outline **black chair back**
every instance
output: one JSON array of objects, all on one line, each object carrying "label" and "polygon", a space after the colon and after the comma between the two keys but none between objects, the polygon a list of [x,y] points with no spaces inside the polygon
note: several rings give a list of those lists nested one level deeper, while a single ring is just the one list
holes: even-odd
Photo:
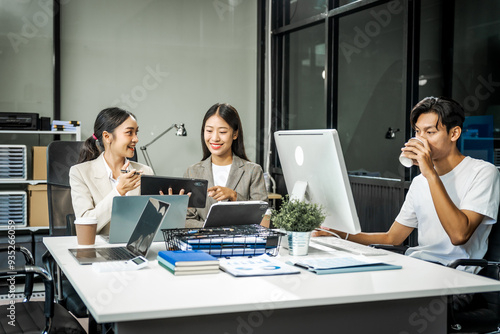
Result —
[{"label": "black chair back", "polygon": [[[484,259],[493,262],[500,262],[500,225],[499,221],[500,217],[500,207],[499,212],[497,217],[497,221],[492,227],[488,241],[488,249],[485,255]],[[483,296],[487,304],[487,309],[495,315],[494,317],[497,321],[497,327],[500,323],[500,292],[494,291],[495,292],[484,293]],[[500,270],[499,266],[492,265],[484,268],[480,271],[480,275],[498,280],[500,280]]]},{"label": "black chair back", "polygon": [[54,141],[49,144],[47,148],[47,185],[48,203],[50,235],[75,235],[73,222],[75,218],[71,198],[71,191],[69,183],[69,169],[77,163],[79,155],[83,142],[79,141]]}]

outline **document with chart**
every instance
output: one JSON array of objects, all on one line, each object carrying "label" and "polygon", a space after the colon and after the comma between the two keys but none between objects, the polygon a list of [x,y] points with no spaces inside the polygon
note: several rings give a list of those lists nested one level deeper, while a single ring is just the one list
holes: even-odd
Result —
[{"label": "document with chart", "polygon": [[299,274],[300,270],[265,254],[254,257],[245,257],[223,258],[220,259],[220,267],[223,271],[227,272],[236,277],[251,276],[263,276],[274,275],[295,274]]}]

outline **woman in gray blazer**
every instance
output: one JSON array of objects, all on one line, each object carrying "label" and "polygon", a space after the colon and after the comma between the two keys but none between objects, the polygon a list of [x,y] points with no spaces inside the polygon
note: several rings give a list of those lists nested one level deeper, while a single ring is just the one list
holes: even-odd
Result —
[{"label": "woman in gray blazer", "polygon": [[133,157],[138,140],[137,134],[138,128],[135,116],[130,112],[117,108],[106,108],[99,113],[94,124],[94,133],[86,140],[80,153],[79,163],[71,168],[69,173],[72,201],[76,217],[96,217],[98,222],[97,232],[101,234],[108,234],[112,208],[113,196],[140,195],[140,174],[153,174],[151,167],[127,160]]},{"label": "woman in gray blazer", "polygon": [[218,201],[235,201],[258,200],[267,201],[267,194],[262,169],[258,164],[250,162],[246,155],[244,146],[242,125],[238,114],[235,108],[228,104],[221,104],[217,103],[208,110],[204,117],[201,130],[201,138],[203,153],[202,161],[190,166],[185,173],[183,177],[208,179],[208,195],[205,207],[196,209],[192,208],[188,209],[186,227],[200,227],[206,218],[209,208]]}]

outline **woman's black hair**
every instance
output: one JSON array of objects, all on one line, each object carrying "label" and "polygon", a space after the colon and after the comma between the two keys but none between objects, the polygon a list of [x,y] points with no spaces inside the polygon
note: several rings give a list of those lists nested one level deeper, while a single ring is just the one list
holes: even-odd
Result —
[{"label": "woman's black hair", "polygon": [[111,134],[115,131],[114,130],[130,117],[137,118],[131,112],[115,107],[103,109],[97,116],[94,125],[93,133],[84,143],[80,153],[78,163],[84,162],[96,159],[104,150],[104,146],[102,136],[103,132],[105,131]]},{"label": "woman's black hair", "polygon": [[410,116],[410,120],[412,128],[415,129],[416,122],[421,114],[432,112],[436,113],[438,117],[436,128],[438,127],[439,123],[443,124],[448,132],[456,126],[463,127],[463,123],[465,119],[465,111],[459,103],[452,99],[444,97],[426,97],[415,105]]},{"label": "woman's black hair", "polygon": [[216,103],[207,111],[204,117],[201,129],[201,139],[203,154],[203,160],[207,159],[211,154],[205,142],[204,135],[206,121],[211,117],[216,114],[217,114],[228,123],[232,130],[238,134],[237,139],[233,140],[231,148],[233,153],[242,159],[249,161],[246,155],[244,145],[243,131],[241,122],[240,118],[236,109],[230,105],[225,103]]}]

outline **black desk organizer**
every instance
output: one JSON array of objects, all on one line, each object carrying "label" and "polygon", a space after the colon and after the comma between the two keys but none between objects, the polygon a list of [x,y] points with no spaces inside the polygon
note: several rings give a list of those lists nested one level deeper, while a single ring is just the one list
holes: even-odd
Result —
[{"label": "black desk organizer", "polygon": [[202,250],[216,257],[247,256],[257,256],[265,253],[272,256],[278,255],[281,237],[286,234],[279,231],[268,229],[257,224],[255,225],[250,225],[228,226],[216,228],[200,229],[191,228],[169,229],[162,229],[163,234],[167,250]]}]

